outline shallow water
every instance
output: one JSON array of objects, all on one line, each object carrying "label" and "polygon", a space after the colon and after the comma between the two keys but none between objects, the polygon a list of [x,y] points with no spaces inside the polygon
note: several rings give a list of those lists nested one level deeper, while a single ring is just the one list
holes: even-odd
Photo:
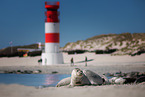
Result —
[{"label": "shallow water", "polygon": [[52,87],[56,86],[57,83],[62,79],[68,77],[70,77],[70,74],[0,74],[0,84],[18,84],[28,86],[36,86],[34,87],[42,86],[49,86],[47,87],[52,86]]}]

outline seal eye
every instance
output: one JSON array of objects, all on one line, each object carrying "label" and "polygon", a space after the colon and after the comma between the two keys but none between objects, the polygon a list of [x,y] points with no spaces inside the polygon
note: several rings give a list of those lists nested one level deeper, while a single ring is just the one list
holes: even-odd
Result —
[{"label": "seal eye", "polygon": [[76,69],[77,72],[81,70],[77,69]]},{"label": "seal eye", "polygon": [[75,69],[77,72],[81,70],[79,68],[75,68]]}]

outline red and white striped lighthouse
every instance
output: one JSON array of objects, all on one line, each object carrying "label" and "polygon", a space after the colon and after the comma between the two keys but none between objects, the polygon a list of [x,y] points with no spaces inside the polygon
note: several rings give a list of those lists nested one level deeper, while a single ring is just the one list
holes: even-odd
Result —
[{"label": "red and white striped lighthouse", "polygon": [[45,7],[47,10],[45,13],[46,17],[45,24],[45,52],[42,53],[42,65],[46,65],[61,64],[63,63],[63,58],[62,54],[59,50],[59,23],[58,14],[59,16],[57,9],[58,11],[59,6],[59,2],[45,2]]}]

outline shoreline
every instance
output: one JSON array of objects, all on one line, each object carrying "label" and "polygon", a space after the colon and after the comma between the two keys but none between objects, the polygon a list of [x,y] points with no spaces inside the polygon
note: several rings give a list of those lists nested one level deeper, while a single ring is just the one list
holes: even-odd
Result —
[{"label": "shoreline", "polygon": [[0,66],[0,73],[4,73],[4,71],[14,71],[12,70],[16,71],[20,70],[22,71],[26,70],[35,71],[39,70],[42,72],[39,74],[53,74],[53,72],[56,72],[58,74],[71,74],[72,70],[75,68],[79,68],[83,70],[86,69],[90,70],[98,74],[102,75],[104,73],[108,73],[108,72],[110,73],[119,72],[119,71],[127,73],[125,72],[135,72],[133,71],[137,72],[135,71],[141,72],[145,72],[145,64],[137,64],[133,65],[131,64],[129,65],[112,65],[108,66],[110,65],[95,66],[93,65],[85,67],[86,66],[71,66],[73,67],[69,66]]},{"label": "shoreline", "polygon": [[[91,70],[99,74],[107,73],[107,72],[111,73],[120,71],[125,72],[137,71],[141,72],[145,72],[145,54],[143,54],[139,56],[127,56],[129,55],[121,56],[111,56],[110,54],[100,55],[92,53],[77,54],[71,55],[66,54],[68,53],[63,53],[64,63],[66,64],[60,64],[43,66],[38,63],[38,61],[41,57],[42,56],[30,57],[21,57],[23,58],[16,57],[6,58],[8,57],[0,58],[0,73],[4,73],[4,71],[9,71],[16,70],[14,71],[22,70],[20,71],[28,70],[35,71],[40,70],[42,71],[41,74],[52,74],[52,72],[58,72],[58,74],[71,74],[71,71],[75,68],[86,69]],[[75,66],[70,66],[70,60],[73,56]],[[84,62],[86,55],[88,59],[87,66],[85,66],[85,60]]]},{"label": "shoreline", "polygon": [[[119,65],[123,63],[127,64],[130,63],[145,63],[145,54],[144,54],[137,56],[131,56],[127,55],[121,56],[112,56],[109,54],[100,54],[90,53],[78,54],[68,55],[67,53],[63,53],[64,64],[55,64],[58,65],[70,65],[71,62],[70,61],[72,57],[74,59],[74,63],[78,65],[85,65],[85,57],[87,57],[88,61],[88,65],[102,65],[100,64],[105,65],[103,64],[108,65],[119,64]],[[38,66],[41,64],[37,62],[39,61],[37,60],[41,59],[41,56],[37,56],[33,57],[4,57],[0,58],[0,67],[3,66]]]}]

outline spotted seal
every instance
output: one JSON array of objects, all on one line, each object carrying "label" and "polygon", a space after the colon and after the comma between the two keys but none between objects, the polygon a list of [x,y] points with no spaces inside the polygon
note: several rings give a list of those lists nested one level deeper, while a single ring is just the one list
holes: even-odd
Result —
[{"label": "spotted seal", "polygon": [[76,68],[72,71],[71,75],[72,76],[61,80],[56,86],[57,87],[64,86],[68,86],[66,85],[73,87],[74,86],[89,85],[99,85],[103,84],[103,81],[101,77],[97,74],[89,70],[82,70],[84,71],[80,70],[82,69]]}]

